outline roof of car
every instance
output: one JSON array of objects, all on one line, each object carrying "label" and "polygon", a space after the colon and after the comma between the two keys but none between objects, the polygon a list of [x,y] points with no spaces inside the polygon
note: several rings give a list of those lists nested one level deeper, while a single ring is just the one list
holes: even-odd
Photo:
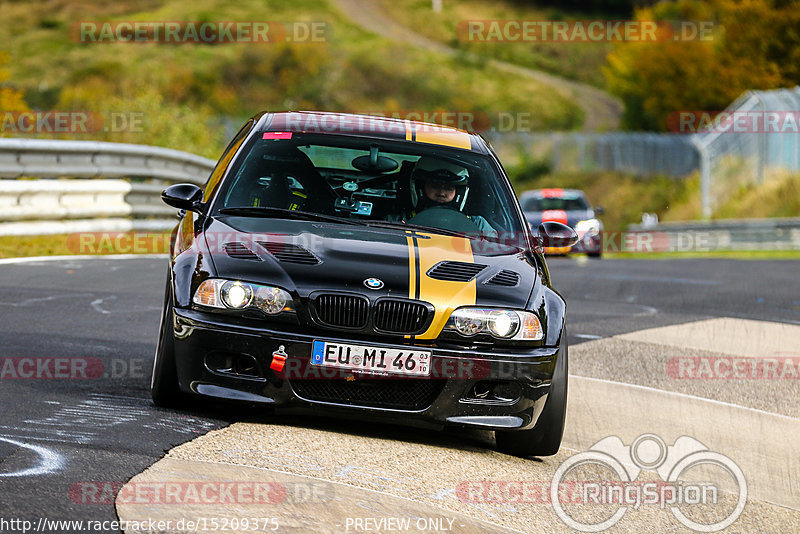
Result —
[{"label": "roof of car", "polygon": [[486,153],[487,149],[483,140],[476,134],[452,127],[429,123],[382,116],[312,111],[285,111],[263,114],[255,128],[265,132],[319,133],[358,136],[394,140],[402,140],[443,146]]}]

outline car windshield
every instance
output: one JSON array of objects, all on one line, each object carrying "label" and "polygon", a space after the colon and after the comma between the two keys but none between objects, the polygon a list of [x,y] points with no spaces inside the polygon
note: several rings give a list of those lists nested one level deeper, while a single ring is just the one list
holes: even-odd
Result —
[{"label": "car windshield", "polygon": [[279,139],[263,139],[260,133],[243,150],[220,189],[213,206],[212,214],[222,216],[266,217],[335,221],[386,227],[418,227],[447,234],[468,234],[490,239],[522,234],[515,198],[494,161],[487,156],[468,151],[423,144],[334,135],[293,133],[281,135]]},{"label": "car windshield", "polygon": [[525,212],[539,212],[549,210],[580,211],[588,210],[589,206],[585,198],[579,196],[565,197],[536,197],[525,199],[522,204],[522,207]]}]

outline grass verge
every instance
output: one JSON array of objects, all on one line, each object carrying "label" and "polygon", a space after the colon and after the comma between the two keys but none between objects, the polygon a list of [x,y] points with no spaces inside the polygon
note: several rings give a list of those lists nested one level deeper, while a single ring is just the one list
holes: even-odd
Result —
[{"label": "grass verge", "polygon": [[17,236],[0,236],[0,258],[70,255],[146,254],[166,254],[169,250],[169,233],[144,233],[128,232],[122,233],[108,232],[106,233],[87,233]]},{"label": "grass verge", "polygon": [[650,253],[630,253],[622,252],[604,256],[609,259],[657,260],[670,259],[707,259],[711,258],[718,259],[755,260],[800,260],[800,250],[769,250],[735,251],[732,250],[728,251],[694,252]]},{"label": "grass verge", "polygon": [[[613,43],[601,41],[589,42],[503,41],[482,41],[470,40],[465,21],[515,20],[522,21],[596,20],[604,18],[619,19],[624,17],[582,13],[538,6],[523,2],[479,0],[444,1],[441,13],[432,12],[430,0],[379,0],[383,8],[397,21],[430,39],[470,52],[562,76],[599,87],[605,84],[601,68],[606,63],[606,57],[613,47]],[[477,35],[488,35],[488,21],[487,30]]]},{"label": "grass verge", "polygon": [[[168,254],[169,233],[99,233],[97,234],[84,234],[84,243],[74,234],[39,235],[33,236],[0,236],[0,258],[70,255],[150,254]],[[654,253],[630,253],[626,252],[608,253],[603,257],[609,259],[682,259],[715,258],[751,260],[768,260],[777,259],[800,260],[800,250],[776,250],[774,251],[729,251]]]},{"label": "grass verge", "polygon": [[[546,164],[534,161],[507,168],[518,195],[529,189],[553,187],[581,189],[585,191],[591,203],[604,208],[605,212],[601,217],[607,231],[625,230],[629,225],[641,222],[643,213],[656,213],[662,222],[701,220],[700,181],[697,173],[681,180],[665,176],[642,177],[615,172],[587,172],[549,173]],[[762,184],[743,185],[714,210],[714,220],[735,219],[789,217],[800,217],[800,174],[784,174],[774,175]]]},{"label": "grass verge", "polygon": [[[583,123],[583,110],[571,99],[554,92],[550,86],[487,66],[484,60],[450,55],[409,46],[361,30],[323,0],[269,0],[232,3],[221,0],[127,0],[105,6],[83,3],[2,2],[4,24],[0,25],[0,46],[11,54],[9,85],[24,91],[28,106],[38,109],[98,112],[106,119],[101,130],[76,136],[82,138],[166,146],[210,157],[217,157],[233,127],[238,127],[243,118],[262,110],[302,109],[389,114],[432,111],[454,111],[494,116],[501,112],[532,116],[531,129],[575,129]],[[266,18],[289,25],[306,21],[326,24],[323,42],[292,42],[204,44],[191,43],[171,44],[140,42],[82,42],[69,33],[78,21],[262,21]],[[115,128],[110,118],[126,117],[136,113],[136,127]],[[18,137],[23,133],[1,131],[2,135]]]}]

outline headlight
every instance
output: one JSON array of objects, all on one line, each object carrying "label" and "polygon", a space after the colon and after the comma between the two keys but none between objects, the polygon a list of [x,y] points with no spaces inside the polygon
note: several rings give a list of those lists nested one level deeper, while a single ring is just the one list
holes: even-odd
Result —
[{"label": "headlight", "polygon": [[600,230],[600,221],[596,219],[580,220],[575,226],[575,231],[579,233],[586,233],[599,234]]},{"label": "headlight", "polygon": [[266,286],[258,286],[256,294],[256,306],[269,315],[273,315],[285,310],[287,306],[287,303],[291,303],[291,296],[285,291],[279,288]]},{"label": "headlight", "polygon": [[238,282],[226,281],[221,287],[220,293],[223,304],[229,308],[242,309],[248,306],[252,300],[253,294],[252,288],[248,285]]},{"label": "headlight", "polygon": [[291,296],[285,290],[275,287],[221,279],[207,279],[197,289],[192,300],[193,303],[201,306],[220,309],[241,310],[257,308],[269,315],[274,315],[286,311],[293,311],[293,304]]},{"label": "headlight", "polygon": [[498,339],[535,341],[542,339],[543,333],[539,319],[534,313],[524,311],[497,309],[473,308],[459,308],[452,313],[445,328],[456,332],[465,337],[471,337],[481,333],[490,335]]}]

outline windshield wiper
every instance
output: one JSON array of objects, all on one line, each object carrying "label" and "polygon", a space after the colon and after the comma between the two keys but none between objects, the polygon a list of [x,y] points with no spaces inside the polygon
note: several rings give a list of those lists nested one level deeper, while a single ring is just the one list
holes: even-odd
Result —
[{"label": "windshield wiper", "polygon": [[373,220],[366,220],[361,222],[368,226],[394,229],[419,230],[451,236],[464,237],[475,237],[467,233],[427,226],[407,223]]},{"label": "windshield wiper", "polygon": [[271,207],[255,206],[244,206],[240,207],[228,207],[219,209],[219,213],[226,215],[240,215],[271,218],[281,218],[305,220],[337,223],[344,224],[357,225],[361,224],[360,222],[343,218],[302,211]]}]

